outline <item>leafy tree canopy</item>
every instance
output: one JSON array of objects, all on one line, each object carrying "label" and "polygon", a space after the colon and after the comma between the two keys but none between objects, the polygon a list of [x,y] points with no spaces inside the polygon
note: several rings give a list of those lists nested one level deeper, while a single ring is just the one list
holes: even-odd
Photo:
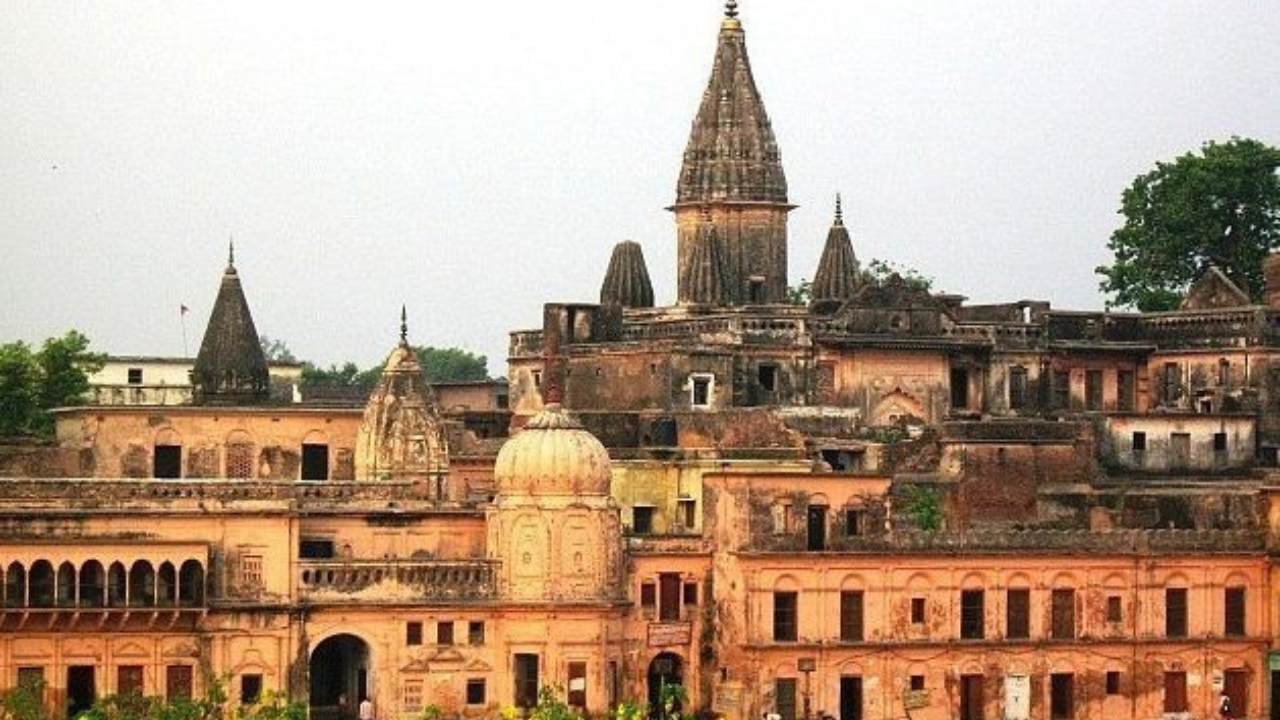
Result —
[{"label": "leafy tree canopy", "polygon": [[[415,346],[414,349],[427,380],[432,383],[482,381],[488,379],[487,357],[457,348],[438,348],[427,346]],[[363,370],[354,362],[348,361],[341,364],[332,364],[326,368],[304,361],[302,376],[304,384],[357,388],[368,391],[377,383],[383,368],[381,363]]]},{"label": "leafy tree canopy", "polygon": [[[934,279],[921,273],[914,269],[905,267],[892,262],[873,258],[859,273],[863,285],[884,286],[895,274],[909,287],[927,292],[932,290]],[[787,298],[789,303],[799,305],[808,304],[812,299],[812,281],[802,278],[799,284],[787,287]]]},{"label": "leafy tree canopy", "polygon": [[259,339],[261,348],[268,362],[283,362],[292,363],[297,361],[291,350],[285,342],[281,340],[269,337],[265,335],[261,335]]},{"label": "leafy tree canopy", "polygon": [[52,436],[54,424],[50,409],[82,403],[89,388],[88,375],[100,370],[105,362],[105,355],[89,351],[89,338],[72,329],[61,337],[46,339],[38,350],[20,341],[0,345],[0,436],[38,435]]},{"label": "leafy tree canopy", "polygon": [[1114,264],[1095,268],[1103,278],[1099,288],[1112,295],[1108,305],[1156,311],[1176,308],[1189,285],[1212,263],[1257,300],[1264,290],[1263,259],[1280,246],[1280,150],[1254,140],[1235,137],[1225,143],[1206,142],[1199,154],[1188,153],[1171,162],[1158,162],[1155,169],[1136,178],[1123,193],[1120,211],[1125,223],[1111,235],[1108,245],[1114,255]]}]

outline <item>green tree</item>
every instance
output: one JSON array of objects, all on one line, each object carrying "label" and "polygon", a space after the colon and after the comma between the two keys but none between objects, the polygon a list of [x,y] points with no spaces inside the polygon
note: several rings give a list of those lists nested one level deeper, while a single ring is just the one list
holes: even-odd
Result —
[{"label": "green tree", "polygon": [[23,342],[14,342],[0,346],[0,435],[13,436],[27,434],[51,436],[54,424],[50,409],[82,403],[89,388],[88,375],[101,369],[105,361],[105,355],[88,351],[89,339],[77,331],[71,330],[61,337],[45,339],[39,350],[33,350]]},{"label": "green tree", "polygon": [[418,346],[414,348],[428,382],[455,382],[480,381],[488,379],[487,358],[459,348],[439,348],[428,346]]},{"label": "green tree", "polygon": [[284,341],[266,336],[262,334],[259,339],[261,348],[268,362],[280,362],[291,363],[296,362],[296,358],[289,347]]},{"label": "green tree", "polygon": [[863,283],[881,286],[886,284],[895,274],[910,288],[927,292],[931,291],[935,280],[914,269],[905,267],[891,261],[872,259],[861,272]]},{"label": "green tree", "polygon": [[1122,195],[1120,212],[1125,223],[1111,235],[1108,246],[1114,255],[1114,264],[1097,267],[1095,271],[1103,277],[1099,288],[1112,295],[1108,305],[1151,311],[1175,309],[1189,285],[1212,263],[1257,300],[1264,289],[1262,266],[1264,258],[1280,246],[1280,151],[1255,140],[1234,137],[1226,143],[1205,142],[1199,154],[1188,153],[1171,162],[1159,162],[1153,170],[1137,177]]},{"label": "green tree", "polygon": [[303,362],[302,377],[303,383],[307,385],[320,385],[334,387],[362,387],[370,390],[372,383],[366,384],[365,374],[354,362],[348,361],[341,365],[333,364],[326,368],[307,362]]}]

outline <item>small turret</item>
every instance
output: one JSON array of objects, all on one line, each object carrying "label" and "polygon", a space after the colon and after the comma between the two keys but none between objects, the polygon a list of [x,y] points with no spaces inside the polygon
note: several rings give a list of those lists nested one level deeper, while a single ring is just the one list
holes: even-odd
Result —
[{"label": "small turret", "polygon": [[615,245],[600,293],[600,302],[604,305],[618,305],[631,308],[650,308],[654,306],[654,293],[641,247],[637,242],[625,241]]},{"label": "small turret", "polygon": [[859,268],[848,231],[843,222],[841,198],[837,195],[834,221],[829,231],[821,258],[812,285],[812,298],[814,302],[829,301],[842,301],[851,298],[860,287]]},{"label": "small turret", "polygon": [[270,389],[268,365],[234,263],[234,246],[230,245],[228,262],[195,363],[192,375],[194,402],[201,405],[247,405],[267,401]]}]

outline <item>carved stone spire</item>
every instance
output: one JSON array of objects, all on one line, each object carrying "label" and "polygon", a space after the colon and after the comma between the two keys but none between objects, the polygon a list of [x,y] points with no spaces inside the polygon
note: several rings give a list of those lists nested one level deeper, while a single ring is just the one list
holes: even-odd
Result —
[{"label": "carved stone spire", "polygon": [[634,241],[625,241],[615,245],[600,293],[600,304],[614,304],[632,308],[650,308],[654,306],[654,294],[641,246]]},{"label": "carved stone spire", "polygon": [[230,246],[227,265],[195,363],[192,375],[195,404],[216,405],[242,405],[263,402],[269,397],[269,378],[268,365],[234,263],[234,247]]},{"label": "carved stone spire", "polygon": [[727,302],[722,258],[720,250],[720,242],[716,226],[709,216],[709,211],[704,211],[704,219],[692,244],[689,262],[683,266],[679,286],[679,303],[686,304],[722,305]]},{"label": "carved stone spire", "polygon": [[851,298],[859,288],[859,265],[853,249],[850,236],[843,222],[841,200],[837,194],[834,222],[829,231],[821,258],[812,285],[812,297],[814,301],[833,300],[845,300]]},{"label": "carved stone spire", "polygon": [[719,237],[723,263],[724,301],[730,303],[785,303],[787,278],[786,215],[792,208],[787,199],[787,186],[775,135],[753,77],[736,2],[729,2],[722,20],[710,77],[690,132],[677,185],[676,203],[670,208],[677,214],[680,278],[687,276],[682,267],[691,261],[691,250],[700,231],[699,209],[710,204]]}]

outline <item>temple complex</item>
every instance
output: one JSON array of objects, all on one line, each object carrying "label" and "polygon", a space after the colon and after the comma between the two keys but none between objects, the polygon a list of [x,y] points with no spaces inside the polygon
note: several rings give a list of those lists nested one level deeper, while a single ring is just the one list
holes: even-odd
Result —
[{"label": "temple complex", "polygon": [[778,143],[753,76],[738,4],[729,1],[676,181],[677,286],[670,305],[660,305],[640,243],[620,242],[604,271],[598,302],[552,302],[509,342],[509,403],[450,401],[422,375],[403,310],[378,384],[366,398],[329,398],[301,387],[278,393],[231,256],[186,391],[167,399],[153,393],[56,410],[56,439],[48,445],[0,445],[0,689],[41,684],[48,707],[69,718],[110,694],[195,697],[222,683],[232,705],[252,705],[273,691],[307,702],[314,719],[352,720],[357,703],[369,698],[380,720],[419,718],[432,705],[450,717],[495,718],[508,706],[527,713],[545,686],[594,717],[626,701],[658,706],[666,686],[684,686],[684,711],[706,717],[865,720],[1127,720],[1217,716],[1224,695],[1234,718],[1280,718],[1280,589],[1271,573],[1280,532],[1280,256],[1267,259],[1265,305],[1210,266],[1175,312],[1062,311],[1035,299],[977,306],[900,277],[866,274],[837,197],[827,238],[797,238],[823,247],[808,298],[788,294],[788,189]]}]

